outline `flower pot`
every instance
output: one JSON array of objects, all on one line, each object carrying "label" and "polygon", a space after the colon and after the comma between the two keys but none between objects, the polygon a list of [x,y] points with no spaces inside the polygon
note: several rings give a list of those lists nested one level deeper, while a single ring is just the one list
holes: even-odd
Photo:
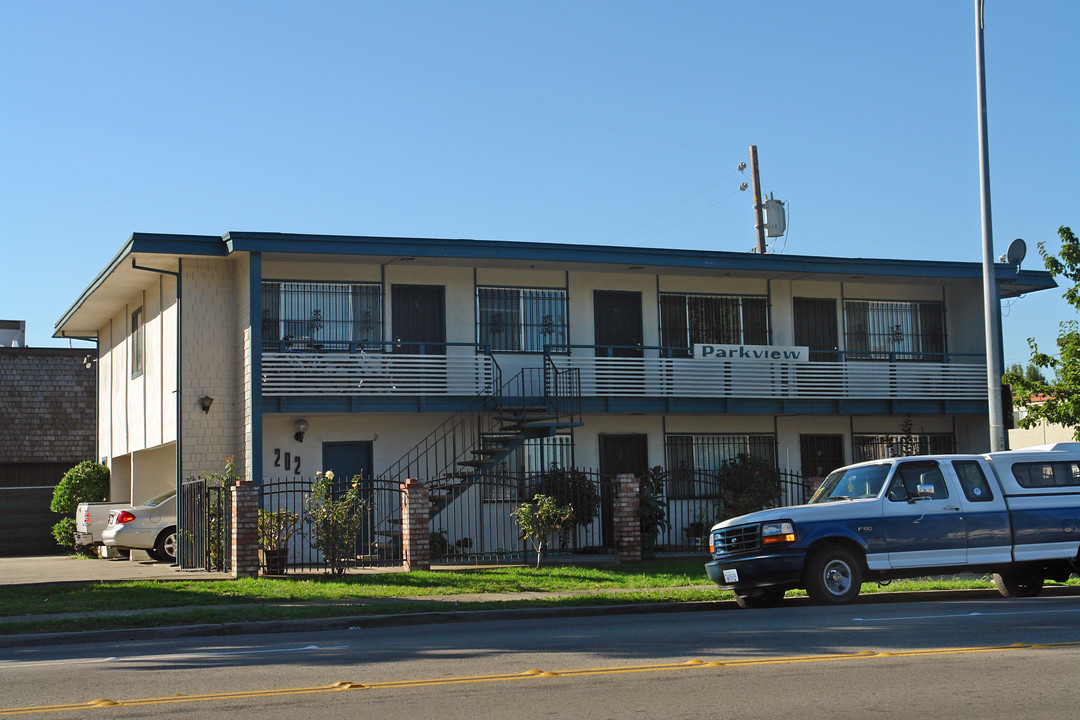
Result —
[{"label": "flower pot", "polygon": [[265,575],[280,575],[286,572],[288,556],[288,547],[268,550],[260,548],[258,552],[260,565]]}]

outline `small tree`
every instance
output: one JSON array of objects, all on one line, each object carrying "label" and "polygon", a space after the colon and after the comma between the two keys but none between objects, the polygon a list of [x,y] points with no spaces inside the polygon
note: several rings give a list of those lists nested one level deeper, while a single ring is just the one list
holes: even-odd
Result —
[{"label": "small tree", "polygon": [[104,501],[108,495],[110,471],[107,467],[92,461],[82,461],[66,473],[55,488],[50,505],[51,511],[66,515],[52,527],[52,533],[59,546],[74,550],[75,544],[74,536],[75,526],[74,513],[80,503]]},{"label": "small tree", "polygon": [[565,526],[573,522],[574,513],[572,505],[559,505],[552,497],[537,493],[531,502],[523,503],[512,511],[511,515],[521,528],[523,539],[531,541],[537,556],[536,569],[540,568],[543,551],[550,535],[560,530]]},{"label": "small tree", "polygon": [[[1034,338],[1027,339],[1032,354],[1029,370],[1033,367],[1040,375],[1029,372],[1021,373],[1011,370],[1003,376],[1002,381],[1011,387],[1016,407],[1026,408],[1027,414],[1017,422],[1024,429],[1035,427],[1042,420],[1074,429],[1074,439],[1080,440],[1080,326],[1075,319],[1060,322],[1056,354],[1052,355],[1040,351]],[[1043,242],[1037,244],[1046,268],[1054,277],[1064,277],[1073,283],[1063,294],[1063,298],[1075,309],[1080,311],[1080,242],[1069,227],[1063,226],[1058,229],[1061,245],[1058,256],[1048,253]],[[1044,380],[1047,375],[1054,376],[1052,381]]]},{"label": "small tree", "polygon": [[360,496],[361,475],[354,476],[346,489],[335,488],[333,471],[320,472],[316,474],[310,493],[304,497],[305,514],[312,530],[310,541],[313,548],[321,552],[333,576],[341,576],[356,554],[356,538],[370,504]]}]

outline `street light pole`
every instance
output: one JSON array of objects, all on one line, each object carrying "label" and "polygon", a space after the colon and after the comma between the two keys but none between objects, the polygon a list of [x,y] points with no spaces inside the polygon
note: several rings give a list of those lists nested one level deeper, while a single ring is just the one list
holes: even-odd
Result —
[{"label": "street light pole", "polygon": [[1003,417],[1001,380],[1003,372],[999,350],[1000,340],[1000,304],[994,266],[993,240],[991,211],[985,79],[985,67],[983,37],[983,8],[985,0],[975,0],[978,117],[979,131],[981,207],[983,251],[982,258],[988,405],[990,440],[990,451],[994,452],[1006,449]]}]

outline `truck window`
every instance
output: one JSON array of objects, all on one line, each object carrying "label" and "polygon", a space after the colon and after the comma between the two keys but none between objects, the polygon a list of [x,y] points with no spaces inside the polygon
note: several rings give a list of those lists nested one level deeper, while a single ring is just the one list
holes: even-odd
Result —
[{"label": "truck window", "polygon": [[978,462],[964,460],[966,461],[953,461],[953,467],[957,475],[966,498],[971,502],[989,502],[993,500],[993,492]]},{"label": "truck window", "polygon": [[836,470],[829,475],[809,501],[812,504],[846,500],[876,498],[883,486],[890,468],[890,464],[877,464]]},{"label": "truck window", "polygon": [[933,499],[938,500],[950,497],[941,472],[936,462],[912,462],[899,465],[889,489],[888,496],[889,500],[896,502],[905,502],[912,498],[918,497],[918,485],[931,485],[934,489]]},{"label": "truck window", "polygon": [[1018,463],[1013,464],[1012,469],[1013,474],[1020,486],[1026,488],[1060,487],[1080,485],[1080,464],[1073,462],[1050,462]]}]

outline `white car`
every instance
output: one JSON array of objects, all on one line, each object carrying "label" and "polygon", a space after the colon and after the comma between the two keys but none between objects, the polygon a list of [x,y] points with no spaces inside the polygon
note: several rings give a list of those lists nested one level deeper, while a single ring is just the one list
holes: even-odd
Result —
[{"label": "white car", "polygon": [[170,490],[140,505],[111,510],[106,528],[102,532],[103,545],[120,549],[143,549],[155,560],[173,562],[176,558],[177,533],[176,528],[176,490]]}]

